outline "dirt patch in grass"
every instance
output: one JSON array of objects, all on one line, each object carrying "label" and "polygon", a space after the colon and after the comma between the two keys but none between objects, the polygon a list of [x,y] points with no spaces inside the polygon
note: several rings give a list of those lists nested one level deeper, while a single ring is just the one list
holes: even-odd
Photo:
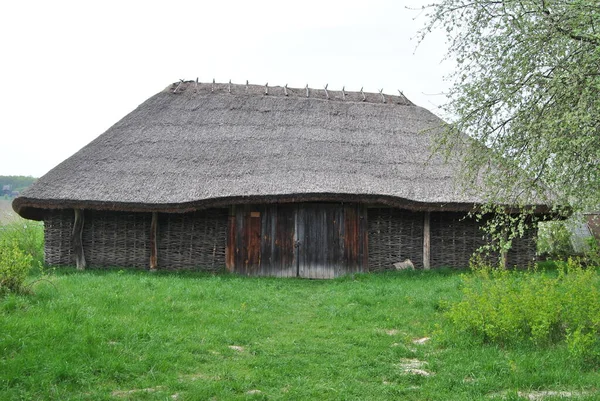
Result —
[{"label": "dirt patch in grass", "polygon": [[141,389],[121,390],[116,390],[111,393],[112,396],[122,398],[136,395],[140,395],[146,393],[153,393],[155,392],[164,390],[164,386],[155,386],[157,387],[145,388]]},{"label": "dirt patch in grass", "polygon": [[404,374],[424,376],[428,377],[433,375],[433,373],[428,371],[423,368],[429,364],[425,361],[423,361],[416,359],[410,359],[406,358],[401,360],[400,364],[398,365],[402,370]]},{"label": "dirt patch in grass", "polygon": [[[535,391],[518,391],[517,394],[520,397],[532,401],[542,401],[547,398],[574,399],[585,397],[587,397],[595,393],[591,391],[567,391],[545,390],[539,390]],[[490,395],[490,398],[495,398],[506,399],[508,396],[508,391],[502,391],[504,392],[495,393]]]},{"label": "dirt patch in grass", "polygon": [[202,373],[193,373],[195,374],[191,374],[183,375],[179,376],[179,380],[180,382],[191,381],[191,382],[200,380],[207,381],[211,381],[220,380],[220,376],[213,376]]}]

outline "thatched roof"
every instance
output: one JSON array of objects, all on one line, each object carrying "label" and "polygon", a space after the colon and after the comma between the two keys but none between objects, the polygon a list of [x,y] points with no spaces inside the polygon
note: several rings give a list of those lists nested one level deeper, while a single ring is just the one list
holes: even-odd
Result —
[{"label": "thatched roof", "polygon": [[73,208],[179,212],[219,205],[248,202],[283,202],[303,200],[349,200],[401,205],[408,208],[435,210],[464,210],[484,201],[476,191],[466,192],[456,183],[459,169],[457,158],[447,164],[440,155],[431,156],[432,138],[445,123],[428,110],[414,105],[404,97],[369,93],[313,90],[274,87],[184,82],[173,84],[149,99],[103,134],[46,174],[14,201],[13,208],[24,217],[40,219],[45,208]]}]

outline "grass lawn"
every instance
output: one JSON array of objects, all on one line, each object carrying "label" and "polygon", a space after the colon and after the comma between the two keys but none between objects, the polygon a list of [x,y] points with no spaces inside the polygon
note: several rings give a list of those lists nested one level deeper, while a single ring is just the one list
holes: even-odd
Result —
[{"label": "grass lawn", "polygon": [[325,281],[298,279],[252,278],[227,275],[174,274],[116,270],[79,272],[63,268],[50,275],[51,284],[43,281],[35,285],[35,295],[0,298],[0,400],[53,400],[233,400],[237,399],[302,400],[447,400],[518,399],[516,392],[537,390],[580,391],[581,399],[600,399],[600,371],[571,362],[564,346],[545,348],[507,348],[470,342],[469,338],[451,340],[442,334],[445,321],[439,305],[459,297],[460,275],[450,270],[360,275]]}]

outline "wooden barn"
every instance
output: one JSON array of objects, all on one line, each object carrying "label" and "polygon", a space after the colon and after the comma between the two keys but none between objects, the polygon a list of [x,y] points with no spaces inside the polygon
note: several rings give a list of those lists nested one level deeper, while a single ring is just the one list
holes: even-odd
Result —
[{"label": "wooden barn", "polygon": [[[485,201],[476,190],[466,191],[458,184],[458,157],[447,162],[440,156],[432,155],[431,146],[444,122],[424,108],[415,105],[402,95],[246,85],[189,82],[178,82],[155,95],[85,147],[50,171],[13,202],[13,209],[25,218],[45,221],[45,261],[50,265],[72,265],[102,268],[111,266],[158,269],[227,270],[246,275],[268,275],[288,277],[329,278],[350,273],[392,269],[394,263],[410,259],[416,268],[465,267],[473,251],[485,242],[484,235],[474,220],[464,217],[473,207]],[[529,264],[535,257],[535,229],[531,229],[508,253],[508,264]]]}]

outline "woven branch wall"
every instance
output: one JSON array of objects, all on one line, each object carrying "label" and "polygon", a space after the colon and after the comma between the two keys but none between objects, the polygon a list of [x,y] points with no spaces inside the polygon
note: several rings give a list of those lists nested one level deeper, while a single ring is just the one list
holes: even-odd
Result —
[{"label": "woven branch wall", "polygon": [[225,256],[227,233],[228,213],[226,209],[209,209],[204,211],[182,214],[159,214],[158,227],[158,269],[189,269],[207,271],[217,271],[225,268]]},{"label": "woven branch wall", "polygon": [[[157,239],[158,245],[158,269],[188,269],[213,271],[225,268],[225,255],[227,227],[227,210],[219,209],[210,209],[204,211],[182,214],[159,214]],[[82,238],[86,262],[89,267],[123,267],[148,268],[150,258],[150,243],[151,213],[136,213],[86,210]],[[73,259],[71,237],[74,218],[74,210],[58,210],[48,212],[44,219],[45,227],[45,261],[50,266],[73,265]]]},{"label": "woven branch wall", "polygon": [[151,218],[151,213],[136,213],[105,211],[94,211],[86,210],[83,231],[83,246],[86,262],[91,267],[128,267],[145,268],[149,265],[150,251],[149,241]]},{"label": "woven branch wall", "polygon": [[399,262],[410,259],[416,268],[423,268],[423,229],[424,213],[388,208],[369,208],[368,213],[368,257],[369,271],[378,271],[394,269],[393,263]]},{"label": "woven branch wall", "polygon": [[73,264],[71,240],[71,235],[74,218],[74,214],[73,210],[52,210],[47,213],[44,219],[44,256],[46,264],[53,266],[64,266]]},{"label": "woven branch wall", "polygon": [[[486,234],[479,228],[483,223],[479,223],[473,218],[466,217],[464,213],[439,212],[431,214],[431,267],[440,267],[444,266],[455,267],[467,267],[471,256],[483,245],[489,243]],[[517,266],[521,268],[529,267],[535,261],[537,228],[526,229],[523,237],[514,239],[512,243],[512,247],[507,253],[507,263],[509,267]],[[492,263],[498,263],[498,253],[493,253],[486,258]]]},{"label": "woven branch wall", "polygon": [[537,233],[537,226],[535,226],[526,230],[522,238],[513,239],[512,247],[507,256],[507,265],[510,267],[517,266],[521,268],[526,268],[532,266],[536,259]]},{"label": "woven branch wall", "polygon": [[[369,271],[376,271],[393,269],[393,263],[410,259],[417,268],[422,268],[423,246],[423,227],[424,217],[423,213],[419,213],[387,208],[373,208],[368,210],[369,238]],[[480,224],[475,219],[466,217],[465,213],[449,212],[432,212],[430,216],[430,264],[432,268],[447,266],[452,267],[467,267],[471,257],[476,250],[487,242],[485,233],[479,228]],[[524,237],[513,240],[512,248],[508,253],[508,266],[526,267],[535,261],[536,239],[536,228],[526,231]],[[491,255],[490,260],[497,261],[497,255]]]},{"label": "woven branch wall", "polygon": [[448,212],[436,212],[431,214],[430,236],[431,252],[430,250],[432,268],[445,266],[462,268],[469,266],[469,261],[474,252],[480,247],[486,243],[486,237],[484,232],[480,230],[479,224],[475,219],[466,217],[464,213]]}]

